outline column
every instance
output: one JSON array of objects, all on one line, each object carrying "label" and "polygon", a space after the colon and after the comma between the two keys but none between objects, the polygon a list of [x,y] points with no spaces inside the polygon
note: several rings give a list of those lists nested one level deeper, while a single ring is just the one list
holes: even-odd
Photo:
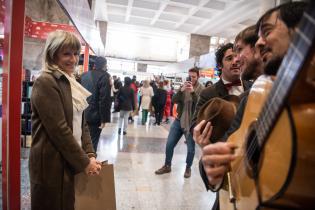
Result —
[{"label": "column", "polygon": [[194,57],[198,57],[201,55],[209,53],[210,43],[210,36],[201,35],[195,34],[191,34],[190,43],[189,58]]},{"label": "column", "polygon": [[84,56],[83,67],[83,71],[86,72],[89,70],[89,44],[87,44],[85,45]]},{"label": "column", "polygon": [[2,150],[2,161],[3,167],[2,178],[3,210],[20,209],[21,198],[20,197],[20,168],[21,126],[20,116],[21,114],[21,91],[23,46],[24,30],[24,22],[25,0],[5,0],[5,13],[4,36],[4,54],[3,77],[3,107]]},{"label": "column", "polygon": [[106,43],[107,31],[107,22],[105,21],[96,21],[98,22],[99,32],[100,30],[100,35],[102,42],[104,46],[104,48],[106,47]]},{"label": "column", "polygon": [[139,63],[137,63],[137,72],[147,72],[147,64]]}]

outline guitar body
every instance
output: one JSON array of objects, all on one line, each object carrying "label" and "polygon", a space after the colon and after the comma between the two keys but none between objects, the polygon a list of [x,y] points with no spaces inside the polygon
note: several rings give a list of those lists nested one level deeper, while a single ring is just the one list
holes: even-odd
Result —
[{"label": "guitar body", "polygon": [[[220,195],[220,201],[221,209],[237,209],[241,210],[268,209],[315,209],[315,140],[314,136],[315,128],[315,98],[314,94],[310,94],[307,100],[299,100],[298,97],[302,98],[306,96],[301,93],[297,97],[297,89],[293,90],[291,96],[281,112],[271,132],[262,148],[253,150],[251,134],[259,114],[262,110],[263,105],[265,104],[273,83],[270,77],[261,76],[254,84],[249,95],[242,122],[240,128],[227,140],[239,146],[235,151],[237,158],[231,164],[231,169],[230,173],[231,181],[231,190],[235,199],[234,203],[228,203],[229,195],[227,191],[221,190]],[[296,86],[300,90],[303,83],[299,81]],[[311,87],[308,91],[313,92]],[[249,156],[254,153],[253,157]]]},{"label": "guitar body", "polygon": [[[270,77],[260,76],[253,85],[249,94],[241,125],[240,124],[240,128],[229,137],[228,142],[232,142],[238,147],[235,151],[236,156],[236,160],[231,163],[231,172],[230,170],[231,177],[232,191],[236,199],[236,208],[242,210],[245,209],[255,209],[258,203],[258,199],[254,180],[251,176],[247,169],[246,165],[246,144],[245,140],[247,137],[249,131],[250,125],[255,122],[267,98],[272,87],[273,82]],[[229,195],[228,190],[222,189],[219,196],[220,200],[220,209],[229,210],[234,210],[235,208],[229,201]]]},{"label": "guitar body", "polygon": [[315,208],[315,149],[314,134],[315,126],[314,122],[315,118],[315,103],[310,104],[294,104],[284,110],[280,116],[262,151],[261,166],[257,182],[257,188],[261,196],[261,201],[260,205],[261,209],[269,209],[270,207],[286,209],[308,209],[310,210]]}]

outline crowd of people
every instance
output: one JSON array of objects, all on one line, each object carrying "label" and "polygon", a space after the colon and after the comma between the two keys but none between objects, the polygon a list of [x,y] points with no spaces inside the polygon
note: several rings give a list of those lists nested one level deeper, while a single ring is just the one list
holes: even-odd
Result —
[{"label": "crowd of people", "polygon": [[[130,122],[134,122],[133,117],[135,115],[139,115],[139,111],[143,112],[140,114],[141,120],[141,124],[145,125],[148,120],[148,116],[154,116],[155,120],[154,125],[160,125],[163,123],[167,124],[170,123],[170,117],[173,116],[173,105],[172,98],[175,92],[173,87],[169,80],[162,80],[158,77],[151,81],[147,80],[143,80],[139,82],[136,80],[136,76],[133,76],[133,78],[127,77],[124,78],[126,84],[126,79],[131,81],[130,87],[134,94],[134,100],[133,98],[135,104],[130,111],[128,119],[126,123]],[[120,89],[122,85],[120,78],[114,75],[113,78],[113,84],[112,89],[114,94],[113,100],[115,105],[114,112],[118,112],[120,109],[119,105],[123,99],[120,94]]]},{"label": "crowd of people", "polygon": [[[78,60],[80,49],[80,42],[75,36],[67,32],[53,32],[47,40],[44,54],[45,62],[43,73],[36,81],[33,88],[31,100],[33,113],[32,118],[32,134],[33,140],[30,155],[30,172],[32,209],[74,209],[74,174],[85,171],[90,176],[98,175],[101,165],[95,158],[99,139],[102,129],[110,120],[112,101],[114,105],[114,111],[119,113],[118,134],[126,135],[128,124],[138,112],[142,110],[141,121],[142,126],[146,123],[150,113],[155,115],[155,125],[161,125],[164,117],[166,123],[170,122],[173,104],[177,105],[176,116],[172,122],[166,143],[165,158],[163,166],[155,171],[156,176],[171,172],[172,160],[174,149],[182,136],[185,136],[187,148],[186,167],[184,178],[190,178],[195,152],[195,143],[201,147],[202,154],[199,164],[200,174],[207,190],[218,192],[224,184],[224,178],[231,162],[235,159],[234,151],[235,145],[226,141],[240,126],[251,87],[253,83],[260,75],[265,74],[275,76],[283,58],[286,54],[295,33],[298,25],[308,4],[304,2],[290,2],[267,11],[256,24],[241,31],[235,38],[235,42],[222,44],[215,52],[216,62],[221,73],[220,80],[214,84],[203,85],[198,82],[199,74],[199,69],[195,67],[188,70],[188,77],[179,90],[174,91],[169,81],[157,79],[153,81],[144,80],[139,84],[135,78],[125,77],[123,82],[115,76],[111,77],[107,72],[107,63],[105,58],[99,56],[95,61],[94,69],[82,75],[80,85],[73,76]],[[238,98],[238,106],[231,122],[226,125],[225,119],[221,119],[217,111],[224,101],[229,101],[232,95]],[[220,209],[218,196],[212,209]]]}]

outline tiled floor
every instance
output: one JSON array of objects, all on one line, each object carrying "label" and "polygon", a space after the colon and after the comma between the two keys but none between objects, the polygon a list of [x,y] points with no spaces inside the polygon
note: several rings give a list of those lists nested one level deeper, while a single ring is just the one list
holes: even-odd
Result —
[{"label": "tiled floor", "polygon": [[[175,149],[171,173],[163,175],[155,175],[154,171],[163,165],[166,140],[170,125],[153,126],[151,122],[144,126],[140,124],[140,120],[136,117],[134,123],[128,125],[127,136],[119,136],[117,132],[117,122],[118,114],[112,114],[112,119],[113,123],[107,125],[102,133],[98,149],[98,159],[102,161],[108,159],[110,163],[114,163],[116,202],[117,210],[197,210],[210,209],[214,201],[214,194],[206,191],[199,175],[198,166],[198,161],[200,154],[199,148],[196,145],[196,154],[192,171],[192,175],[188,180],[183,177],[185,166],[186,153],[187,149],[183,137]],[[27,159],[22,159],[22,209],[26,210],[30,209],[28,168]],[[27,157],[27,152],[23,152],[22,156]]]}]

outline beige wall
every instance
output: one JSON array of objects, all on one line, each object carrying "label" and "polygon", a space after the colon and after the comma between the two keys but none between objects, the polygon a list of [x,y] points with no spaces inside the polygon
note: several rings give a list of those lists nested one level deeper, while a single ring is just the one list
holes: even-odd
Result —
[{"label": "beige wall", "polygon": [[36,21],[40,21],[58,23],[62,23],[67,24],[69,23],[69,19],[62,9],[60,7],[56,0],[26,0],[26,2],[25,15],[30,17],[34,20]]}]

